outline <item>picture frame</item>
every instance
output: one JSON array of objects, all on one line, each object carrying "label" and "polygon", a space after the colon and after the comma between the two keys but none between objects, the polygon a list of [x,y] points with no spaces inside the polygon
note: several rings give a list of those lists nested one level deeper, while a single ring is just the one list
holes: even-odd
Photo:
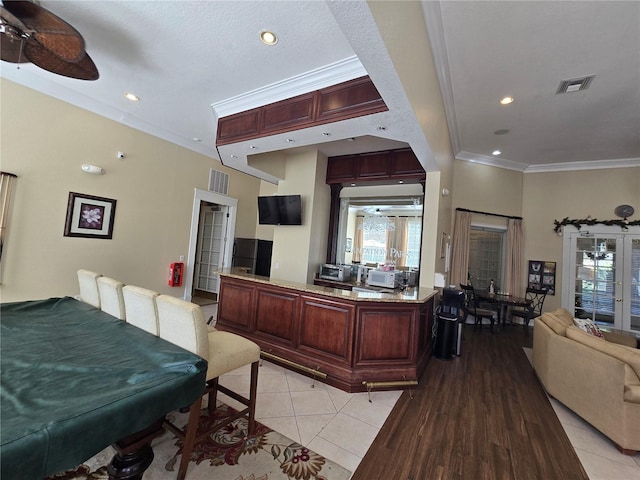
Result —
[{"label": "picture frame", "polygon": [[538,289],[547,289],[547,295],[555,295],[556,271],[556,262],[533,260],[529,260],[528,277],[528,287]]},{"label": "picture frame", "polygon": [[71,237],[93,238],[106,239],[112,239],[116,206],[116,200],[107,198],[90,195],[74,192],[69,192],[64,231],[64,236]]}]

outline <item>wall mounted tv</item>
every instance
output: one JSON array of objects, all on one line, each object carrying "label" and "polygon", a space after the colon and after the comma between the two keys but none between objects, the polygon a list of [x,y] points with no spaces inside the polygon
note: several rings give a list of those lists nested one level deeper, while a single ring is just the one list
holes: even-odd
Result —
[{"label": "wall mounted tv", "polygon": [[302,208],[301,199],[301,195],[275,195],[271,196],[258,196],[258,208],[259,224],[264,225],[302,225],[301,216]]}]

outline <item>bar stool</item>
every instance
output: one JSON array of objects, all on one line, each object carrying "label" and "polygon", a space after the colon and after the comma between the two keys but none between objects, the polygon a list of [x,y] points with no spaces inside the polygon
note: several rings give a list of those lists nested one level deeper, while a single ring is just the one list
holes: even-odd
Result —
[{"label": "bar stool", "polygon": [[[258,345],[242,336],[226,332],[208,329],[203,313],[198,305],[167,295],[159,295],[156,299],[160,337],[204,358],[208,362],[208,366],[203,396],[208,394],[208,416],[213,416],[216,409],[217,391],[223,392],[247,407],[232,416],[219,421],[206,431],[197,435],[197,430],[201,407],[200,398],[190,406],[188,424],[182,429],[165,419],[165,425],[170,431],[183,440],[183,450],[177,480],[184,480],[193,448],[197,441],[237,419],[244,416],[248,416],[248,434],[255,432],[255,411],[260,349]],[[219,384],[219,376],[251,363],[250,392],[247,398]]]},{"label": "bar stool", "polygon": [[100,298],[97,283],[97,279],[103,275],[92,271],[81,269],[76,272],[77,273],[79,288],[79,294],[76,298],[83,302],[93,306],[96,308],[100,308]]}]

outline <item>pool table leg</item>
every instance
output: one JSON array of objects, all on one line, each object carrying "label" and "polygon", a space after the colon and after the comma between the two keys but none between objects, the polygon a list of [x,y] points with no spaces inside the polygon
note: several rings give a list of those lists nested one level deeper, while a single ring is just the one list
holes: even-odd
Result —
[{"label": "pool table leg", "polygon": [[144,472],[152,462],[154,457],[153,451],[150,445],[152,439],[163,433],[163,417],[145,429],[130,435],[111,445],[116,449],[116,454],[108,465],[107,470],[110,480],[141,480]]}]

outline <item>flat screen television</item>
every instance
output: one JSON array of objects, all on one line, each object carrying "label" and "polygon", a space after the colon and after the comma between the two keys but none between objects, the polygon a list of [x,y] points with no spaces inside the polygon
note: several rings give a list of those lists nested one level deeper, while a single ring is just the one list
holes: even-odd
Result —
[{"label": "flat screen television", "polygon": [[264,225],[301,225],[301,214],[302,210],[301,195],[276,195],[272,196],[258,196],[258,208],[259,224]]}]

